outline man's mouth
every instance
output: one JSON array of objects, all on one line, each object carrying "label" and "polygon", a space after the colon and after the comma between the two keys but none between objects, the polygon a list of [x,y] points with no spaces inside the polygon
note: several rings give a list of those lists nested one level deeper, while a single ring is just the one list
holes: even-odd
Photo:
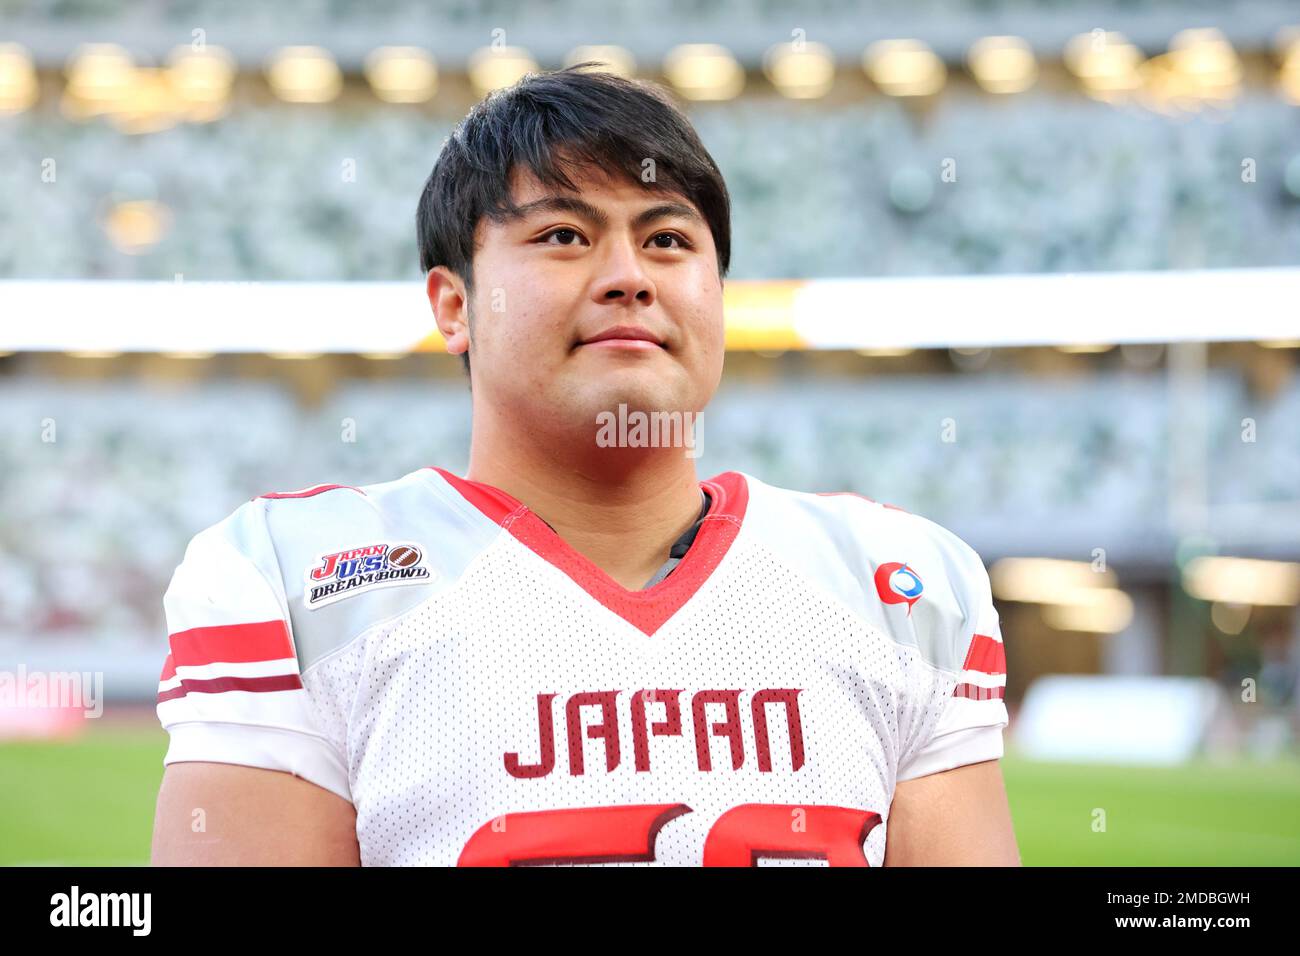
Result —
[{"label": "man's mouth", "polygon": [[610,348],[645,349],[666,348],[664,341],[643,327],[630,325],[619,325],[604,330],[597,334],[581,340],[577,345]]}]

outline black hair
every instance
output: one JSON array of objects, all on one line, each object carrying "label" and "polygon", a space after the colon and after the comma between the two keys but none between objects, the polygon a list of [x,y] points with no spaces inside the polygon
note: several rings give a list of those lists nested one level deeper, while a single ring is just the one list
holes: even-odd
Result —
[{"label": "black hair", "polygon": [[[426,274],[437,265],[445,266],[464,281],[468,295],[473,293],[474,236],[481,216],[500,221],[516,213],[509,184],[516,167],[527,169],[542,185],[577,191],[568,174],[589,165],[611,175],[620,175],[651,191],[678,193],[694,204],[708,224],[716,247],[719,275],[725,277],[730,263],[730,200],[723,177],[686,116],[658,85],[605,73],[592,61],[552,72],[528,74],[510,87],[495,91],[475,106],[445,141],[420,197],[416,222],[421,269]],[[646,182],[644,161],[653,159],[653,178]],[[468,350],[462,356],[468,373]]]}]

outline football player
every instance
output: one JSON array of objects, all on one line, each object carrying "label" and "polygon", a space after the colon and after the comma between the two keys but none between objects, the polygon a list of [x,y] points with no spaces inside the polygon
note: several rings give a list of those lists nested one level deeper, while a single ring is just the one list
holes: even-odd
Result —
[{"label": "football player", "polygon": [[476,106],[444,144],[418,204],[417,230],[428,299],[448,351],[465,356],[474,412],[467,474],[432,465],[391,481],[357,487],[330,484],[254,498],[192,540],[164,598],[171,640],[156,707],[170,738],[153,839],[156,864],[508,865],[585,863],[661,865],[1017,865],[1019,860],[1001,774],[1006,656],[983,562],[965,542],[926,518],[852,494],[793,492],[733,470],[702,480],[695,471],[702,413],[719,384],[724,361],[723,284],[730,258],[729,196],[721,174],[689,122],[658,87],[581,67],[527,77]]}]

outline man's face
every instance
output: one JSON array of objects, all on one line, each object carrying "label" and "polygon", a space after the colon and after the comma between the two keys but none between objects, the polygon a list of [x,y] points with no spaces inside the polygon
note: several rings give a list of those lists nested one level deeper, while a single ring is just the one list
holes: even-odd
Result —
[{"label": "man's face", "polygon": [[528,173],[515,175],[512,196],[525,215],[503,223],[481,219],[476,234],[472,338],[473,395],[538,432],[595,433],[598,415],[625,403],[629,410],[699,412],[719,385],[724,355],[722,290],[713,236],[698,210],[681,195],[655,192],[584,168],[570,176],[578,192],[547,190]]}]

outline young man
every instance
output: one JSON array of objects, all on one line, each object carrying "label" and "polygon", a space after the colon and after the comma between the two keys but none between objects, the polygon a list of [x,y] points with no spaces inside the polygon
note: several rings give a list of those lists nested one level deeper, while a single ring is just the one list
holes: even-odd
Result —
[{"label": "young man", "polygon": [[729,197],[720,173],[686,119],[656,88],[580,68],[529,77],[477,106],[445,144],[420,201],[417,226],[429,301],[449,351],[467,356],[474,428],[466,478],[432,466],[388,483],[261,496],[193,539],[165,597],[171,640],[157,711],[172,737],[154,831],[155,863],[492,864],[640,861],[661,865],[726,865],[789,857],[840,865],[1019,864],[1001,776],[1004,656],[986,573],[977,553],[950,532],[919,516],[854,495],[794,493],[733,471],[700,482],[688,448],[601,440],[602,422],[624,410],[694,417],[718,388],[724,357],[722,281],[730,258]]}]

